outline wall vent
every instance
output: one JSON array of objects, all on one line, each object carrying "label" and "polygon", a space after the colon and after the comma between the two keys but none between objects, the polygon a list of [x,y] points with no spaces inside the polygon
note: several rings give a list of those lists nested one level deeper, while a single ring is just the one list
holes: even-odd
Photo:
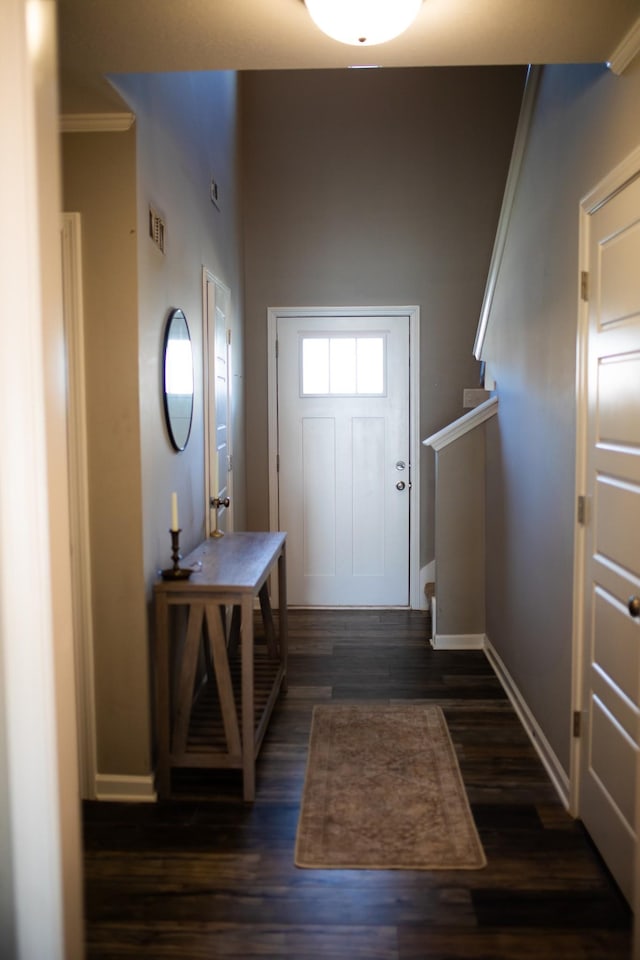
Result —
[{"label": "wall vent", "polygon": [[149,236],[158,249],[164,254],[165,252],[165,243],[166,231],[165,222],[159,213],[150,206],[149,209]]}]

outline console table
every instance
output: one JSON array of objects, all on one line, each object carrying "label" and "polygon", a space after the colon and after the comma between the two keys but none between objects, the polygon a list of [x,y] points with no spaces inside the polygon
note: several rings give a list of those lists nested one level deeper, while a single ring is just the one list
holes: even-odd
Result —
[{"label": "console table", "polygon": [[[182,560],[181,567],[194,570],[189,579],[160,581],[154,585],[155,617],[155,679],[157,755],[157,790],[160,798],[170,796],[172,767],[207,767],[243,770],[243,797],[247,802],[255,799],[255,763],[279,690],[286,690],[287,646],[287,621],[285,533],[226,533],[223,538],[208,539]],[[262,653],[254,648],[253,610],[255,598],[259,598],[267,649]],[[278,566],[279,630],[275,630],[266,579]],[[183,637],[172,637],[170,607],[187,607],[186,631]],[[194,695],[203,638],[207,680],[202,691]],[[226,628],[226,608],[233,608],[229,632]]]}]

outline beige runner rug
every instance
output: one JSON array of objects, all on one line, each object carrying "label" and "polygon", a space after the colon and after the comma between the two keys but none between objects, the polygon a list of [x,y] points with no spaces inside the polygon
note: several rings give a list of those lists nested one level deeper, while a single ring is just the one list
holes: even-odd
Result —
[{"label": "beige runner rug", "polygon": [[487,863],[475,826],[444,715],[438,706],[417,704],[397,705],[372,704],[352,705],[331,704],[314,707],[306,775],[296,841],[295,862],[298,867],[346,869],[479,869]]}]

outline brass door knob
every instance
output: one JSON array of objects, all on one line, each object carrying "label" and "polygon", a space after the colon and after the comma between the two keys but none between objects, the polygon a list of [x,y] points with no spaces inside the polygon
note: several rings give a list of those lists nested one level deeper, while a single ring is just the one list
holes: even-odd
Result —
[{"label": "brass door knob", "polygon": [[632,617],[636,618],[640,617],[640,596],[635,595],[629,598],[628,604],[628,608],[629,612]]}]

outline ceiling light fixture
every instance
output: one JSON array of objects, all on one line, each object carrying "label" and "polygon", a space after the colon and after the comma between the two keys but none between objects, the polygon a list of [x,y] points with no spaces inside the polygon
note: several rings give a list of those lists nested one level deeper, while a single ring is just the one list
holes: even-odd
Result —
[{"label": "ceiling light fixture", "polygon": [[340,42],[356,46],[369,46],[389,41],[404,32],[416,18],[422,4],[422,0],[304,0],[309,13],[317,26],[327,35]]}]

